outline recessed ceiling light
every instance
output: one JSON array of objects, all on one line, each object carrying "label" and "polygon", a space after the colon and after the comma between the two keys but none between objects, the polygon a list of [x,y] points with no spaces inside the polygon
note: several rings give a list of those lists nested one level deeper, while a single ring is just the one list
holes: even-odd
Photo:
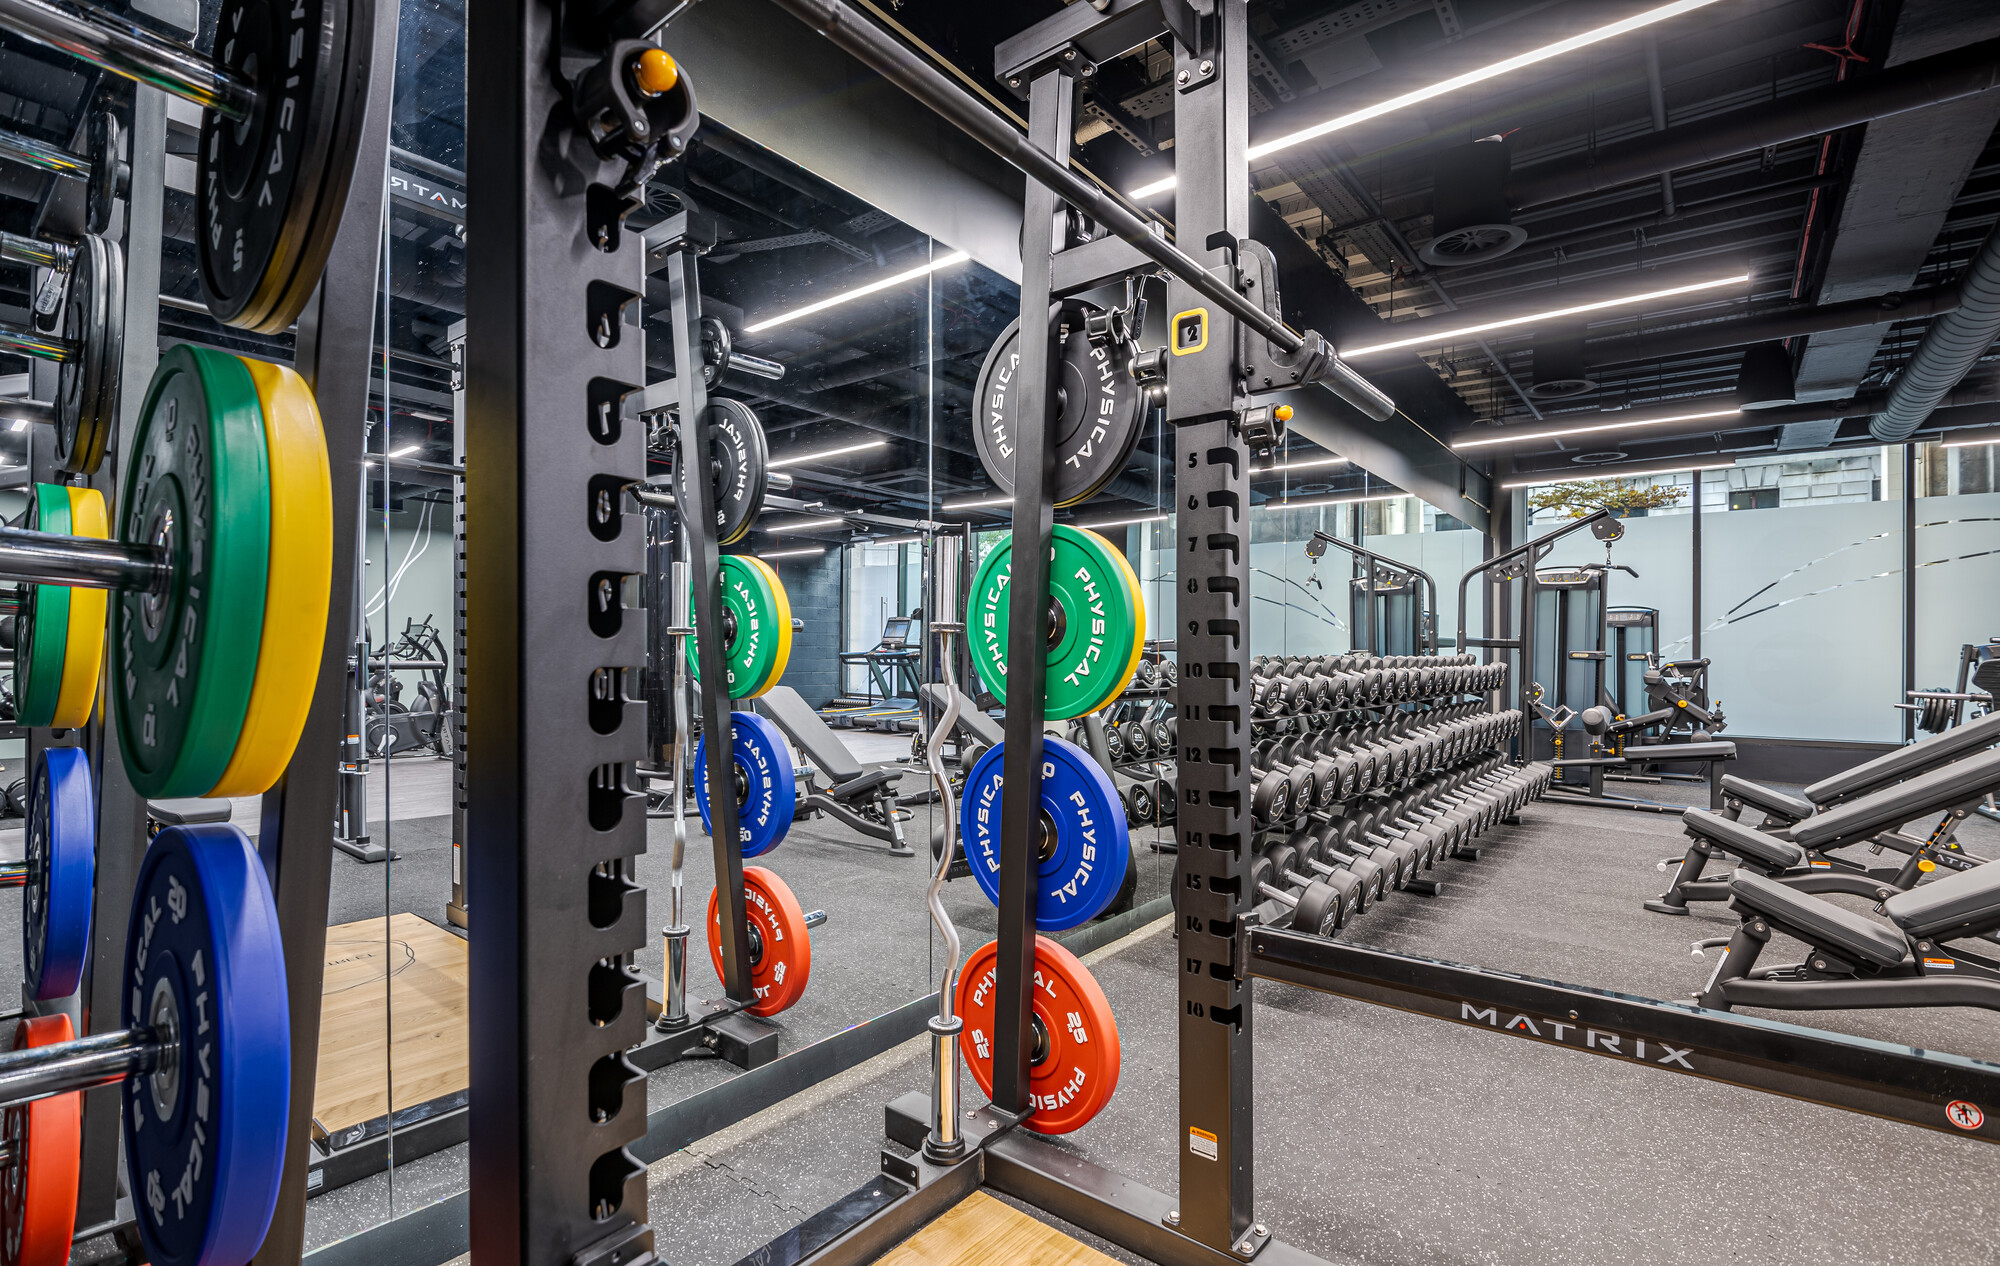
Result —
[{"label": "recessed ceiling light", "polygon": [[829,516],[786,521],[786,522],[761,525],[761,530],[775,534],[818,529],[839,526],[846,522],[845,517]]},{"label": "recessed ceiling light", "polygon": [[993,507],[1013,504],[1012,496],[996,496],[988,498],[965,501],[943,503],[939,509],[945,511],[958,511]]},{"label": "recessed ceiling light", "polygon": [[1286,500],[1278,503],[1281,508],[1307,508],[1325,506],[1352,505],[1401,499],[1414,494],[1400,493],[1359,496],[1349,496],[1303,500]]}]

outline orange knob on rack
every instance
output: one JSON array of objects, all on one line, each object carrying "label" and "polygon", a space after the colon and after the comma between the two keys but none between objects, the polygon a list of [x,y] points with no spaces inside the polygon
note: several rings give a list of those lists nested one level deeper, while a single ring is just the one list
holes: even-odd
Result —
[{"label": "orange knob on rack", "polygon": [[658,96],[671,90],[678,82],[679,73],[677,65],[669,54],[658,48],[647,48],[634,61],[631,68],[633,84],[646,96]]},{"label": "orange knob on rack", "polygon": [[1294,413],[1293,406],[1282,404],[1275,407],[1272,414],[1279,423],[1286,423],[1290,421]]}]

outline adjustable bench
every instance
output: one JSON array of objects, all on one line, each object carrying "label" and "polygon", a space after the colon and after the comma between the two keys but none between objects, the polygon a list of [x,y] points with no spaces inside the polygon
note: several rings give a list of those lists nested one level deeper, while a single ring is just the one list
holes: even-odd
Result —
[{"label": "adjustable bench", "polygon": [[[1807,894],[1845,893],[1880,900],[1914,887],[1922,874],[1941,865],[1958,871],[1981,865],[1962,851],[1953,837],[1956,827],[2000,782],[2000,751],[1978,751],[1959,760],[1820,812],[1781,830],[1757,829],[1719,813],[1689,809],[1681,820],[1691,842],[1666,893],[1644,906],[1662,914],[1686,915],[1688,901],[1729,899],[1734,891],[1732,879],[1702,880],[1707,861],[1725,855],[1738,859],[1743,869]],[[1857,844],[1895,847],[1907,855],[1899,867],[1869,869],[1830,853]],[[1925,839],[1901,834],[1902,824],[1934,815],[1939,819]]]},{"label": "adjustable bench", "polygon": [[[1759,874],[1739,872],[1730,884],[1733,907],[1743,919],[1697,1000],[1702,1006],[1725,1010],[1741,1005],[1798,1010],[1960,1005],[2000,1010],[2000,970],[1984,959],[1950,953],[1943,942],[2000,931],[2000,866],[1979,866],[1889,897],[1880,907],[1890,926]],[[1805,961],[1790,966],[1760,967],[1756,960],[1774,932],[1782,932],[1812,947]]]},{"label": "adjustable bench", "polygon": [[942,717],[949,704],[949,692],[957,693],[960,711],[955,728],[959,739],[987,748],[999,745],[1004,739],[1004,728],[1001,723],[976,706],[973,700],[962,692],[953,691],[942,683],[931,683],[923,686],[920,693],[936,710],[936,715]]},{"label": "adjustable bench", "polygon": [[[869,837],[889,843],[888,855],[908,858],[915,855],[903,838],[902,823],[910,812],[898,808],[895,786],[905,771],[895,763],[868,769],[858,760],[819,715],[792,688],[780,684],[756,699],[757,705],[801,751],[812,765],[802,806],[805,812],[829,815]],[[823,790],[817,783],[822,776],[830,782]]]},{"label": "adjustable bench", "polygon": [[1766,829],[1783,829],[1829,807],[1952,762],[1965,755],[2000,743],[2000,712],[1995,712],[1921,741],[1907,745],[1804,788],[1802,796],[1792,796],[1729,774],[1722,781],[1726,812],[1739,821],[1745,808],[1755,809],[1764,816]]}]

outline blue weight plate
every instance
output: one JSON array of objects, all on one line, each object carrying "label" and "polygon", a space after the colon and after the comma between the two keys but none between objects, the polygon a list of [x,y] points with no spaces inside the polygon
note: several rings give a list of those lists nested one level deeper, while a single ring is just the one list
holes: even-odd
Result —
[{"label": "blue weight plate", "polygon": [[[1044,739],[1042,791],[1043,815],[1036,889],[1036,928],[1047,933],[1074,928],[1101,913],[1117,895],[1130,861],[1130,840],[1123,805],[1110,778],[1086,751],[1052,735]],[[961,812],[961,833],[972,876],[997,905],[999,889],[1001,795],[1005,744],[1001,742],[985,753],[975,764],[965,783]]]},{"label": "blue weight plate", "polygon": [[[756,713],[732,712],[731,717],[738,790],[738,822],[743,858],[756,857],[777,847],[789,831],[796,809],[796,780],[790,752],[776,724]],[[697,750],[693,776],[698,806],[704,827],[712,831],[705,735]]]},{"label": "blue weight plate", "polygon": [[252,1258],[265,1237],[279,1193],[290,1104],[290,1037],[285,969],[277,916],[265,871],[248,837],[234,825],[209,824],[162,829],[145,853],[135,890],[126,943],[122,1023],[155,1030],[166,1049],[155,1071],[123,1082],[126,1170],[142,1240],[154,1266],[239,1266]]},{"label": "blue weight plate", "polygon": [[34,1000],[48,1001],[67,997],[78,990],[90,940],[94,875],[94,793],[87,755],[79,748],[45,748],[38,758],[30,801],[26,848],[27,874],[23,928],[23,944],[26,984]]}]

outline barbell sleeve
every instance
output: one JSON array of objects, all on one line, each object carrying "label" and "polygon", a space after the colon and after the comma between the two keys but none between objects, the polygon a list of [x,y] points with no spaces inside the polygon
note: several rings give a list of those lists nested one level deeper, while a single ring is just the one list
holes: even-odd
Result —
[{"label": "barbell sleeve", "polygon": [[90,162],[58,146],[8,130],[0,129],[0,158],[52,173],[87,179],[91,170]]},{"label": "barbell sleeve", "polygon": [[21,423],[55,425],[57,421],[56,410],[53,403],[22,397],[10,398],[0,398],[0,423],[9,424]]},{"label": "barbell sleeve", "polygon": [[161,38],[133,22],[91,6],[72,11],[41,0],[0,0],[0,27],[73,56],[109,72],[160,89],[239,123],[248,121],[258,104],[255,86],[187,46]]},{"label": "barbell sleeve", "polygon": [[74,346],[69,340],[56,336],[44,334],[29,328],[0,324],[0,352],[9,352],[34,358],[59,362],[68,360],[74,353]]},{"label": "barbell sleeve", "polygon": [[170,577],[170,566],[162,550],[98,538],[73,536],[0,526],[0,580],[111,590],[144,592],[164,589]]},{"label": "barbell sleeve", "polygon": [[10,1107],[53,1096],[118,1083],[131,1076],[148,1073],[158,1066],[163,1047],[152,1030],[125,1029],[40,1047],[32,1047],[0,1053],[0,1107]]},{"label": "barbell sleeve", "polygon": [[74,248],[57,244],[43,242],[36,239],[11,233],[0,232],[0,260],[67,272],[74,252]]}]

